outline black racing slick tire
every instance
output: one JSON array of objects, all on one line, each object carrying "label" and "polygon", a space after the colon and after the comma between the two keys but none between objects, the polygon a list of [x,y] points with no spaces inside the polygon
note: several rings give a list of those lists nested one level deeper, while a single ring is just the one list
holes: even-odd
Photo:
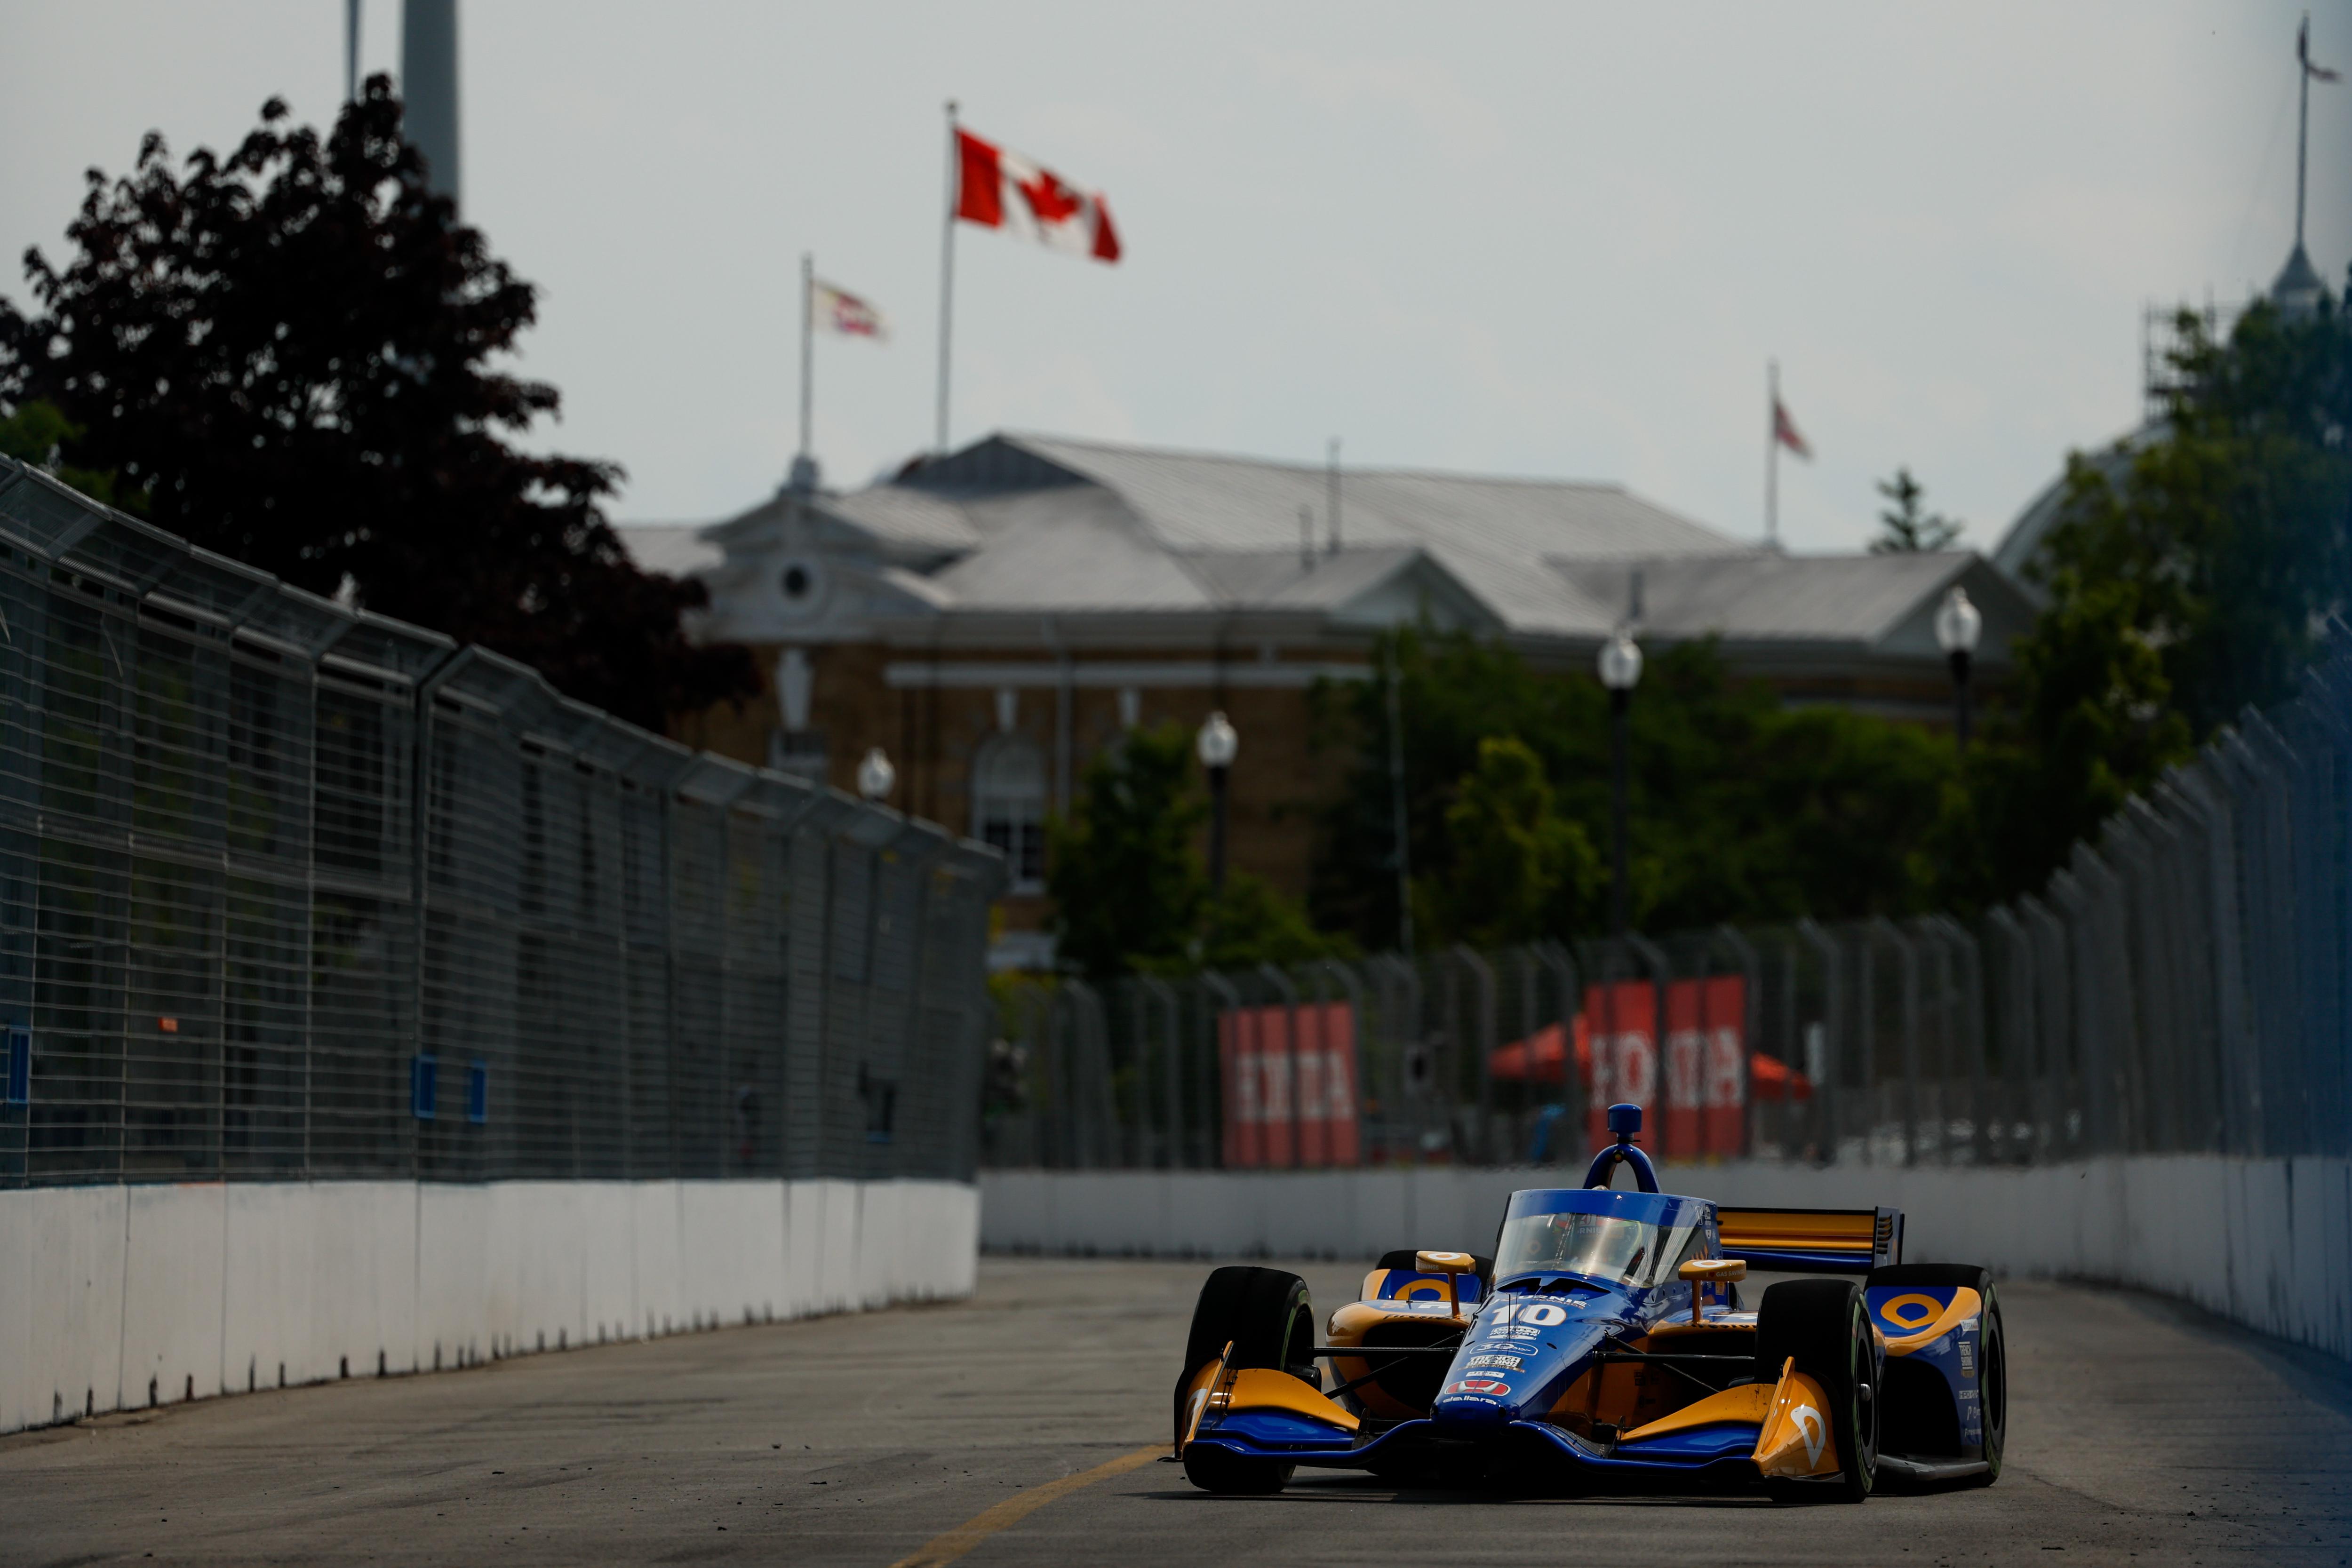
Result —
[{"label": "black racing slick tire", "polygon": [[1268,1460],[1241,1458],[1208,1444],[1194,1444],[1187,1448],[1182,1462],[1187,1479],[1199,1489],[1220,1495],[1270,1495],[1281,1491],[1293,1477],[1295,1467]]},{"label": "black racing slick tire", "polygon": [[[1227,1266],[1212,1271],[1197,1300],[1173,1398],[1174,1440],[1181,1444],[1187,1424],[1186,1390],[1201,1367],[1218,1359],[1230,1343],[1234,1367],[1283,1370],[1319,1388],[1320,1379],[1314,1356],[1315,1323],[1306,1281],[1287,1271],[1250,1266]],[[1184,1457],[1187,1478],[1213,1493],[1272,1493],[1286,1484],[1294,1467],[1236,1457],[1211,1448],[1190,1448]]]},{"label": "black racing slick tire", "polygon": [[2005,1448],[2007,1384],[2004,1324],[1992,1277],[1988,1270],[1973,1265],[1904,1264],[1874,1270],[1866,1281],[1869,1288],[1910,1286],[1960,1287],[1976,1291],[1981,1300],[1977,1379],[1982,1437],[1981,1452],[1987,1469],[1971,1479],[1972,1485],[1990,1485],[2000,1476]]},{"label": "black racing slick tire", "polygon": [[1808,1279],[1773,1284],[1764,1291],[1758,1312],[1756,1378],[1764,1384],[1776,1384],[1788,1359],[1794,1356],[1796,1369],[1821,1384],[1842,1469],[1834,1481],[1773,1481],[1767,1489],[1782,1500],[1860,1502],[1869,1498],[1874,1487],[1878,1448],[1878,1354],[1861,1285],[1846,1280]]}]

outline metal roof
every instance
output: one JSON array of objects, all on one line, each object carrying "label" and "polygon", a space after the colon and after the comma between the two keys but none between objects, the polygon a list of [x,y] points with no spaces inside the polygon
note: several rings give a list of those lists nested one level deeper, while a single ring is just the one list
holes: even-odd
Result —
[{"label": "metal roof", "polygon": [[[761,626],[770,572],[753,570],[791,528],[862,543],[874,571],[904,592],[904,608],[868,613],[966,620],[1039,614],[1186,619],[1240,612],[1294,612],[1354,623],[1382,623],[1441,607],[1451,619],[1538,642],[1596,643],[1624,621],[1631,572],[1643,573],[1643,629],[1664,639],[1704,636],[1790,649],[1862,646],[1910,658],[1936,600],[1964,575],[1988,611],[1988,633],[2032,613],[2016,585],[1967,554],[1796,557],[1736,540],[1611,484],[1352,468],[1340,473],[1340,549],[1330,550],[1329,473],[1319,465],[1003,434],[851,494],[776,497],[701,532],[741,570],[742,611],[715,601],[714,614]],[[705,573],[715,588],[736,588],[723,570]],[[657,530],[625,529],[634,550]],[[1302,509],[1314,555],[1302,557]]]},{"label": "metal roof", "polygon": [[1631,576],[1641,572],[1639,632],[1672,642],[1711,636],[1749,646],[1837,645],[1907,657],[1937,657],[1930,621],[1948,589],[1963,584],[1985,618],[1982,653],[1987,662],[2003,662],[2007,640],[2031,624],[2034,608],[2015,582],[1970,550],[1598,563],[1553,562],[1556,571],[1624,612],[1633,599]]},{"label": "metal roof", "polygon": [[[1297,559],[1303,508],[1318,545],[1329,540],[1328,474],[1324,467],[1008,434],[992,438],[879,490],[919,490],[961,507],[982,537],[981,556],[1015,547],[1023,560],[1017,571],[951,570],[962,608],[1085,602],[1109,608],[1117,583],[1069,584],[1058,580],[1097,570],[1104,558],[1095,542],[1066,557],[1039,547],[1024,529],[1031,521],[1120,518],[1131,548],[1203,559],[1223,554]],[[1757,556],[1760,551],[1609,484],[1496,478],[1412,471],[1349,469],[1340,474],[1340,560],[1366,549],[1420,549],[1485,604],[1511,631],[1541,635],[1599,636],[1614,624],[1612,611],[1545,571],[1547,558]],[[1301,591],[1328,601],[1339,581],[1328,579]],[[1130,569],[1119,580],[1140,585],[1147,574]],[[1129,601],[1141,611],[1170,601],[1147,599]]]},{"label": "metal roof", "polygon": [[722,559],[722,549],[702,538],[705,528],[695,525],[634,524],[615,526],[614,530],[633,561],[642,570],[677,577],[691,575],[719,565]]}]

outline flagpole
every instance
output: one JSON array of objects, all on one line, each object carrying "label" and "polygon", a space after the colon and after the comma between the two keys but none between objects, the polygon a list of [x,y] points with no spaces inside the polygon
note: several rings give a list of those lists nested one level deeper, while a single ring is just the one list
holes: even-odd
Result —
[{"label": "flagpole", "polygon": [[957,102],[950,99],[945,105],[947,123],[947,173],[941,260],[941,284],[935,446],[937,454],[945,455],[949,444],[953,263],[959,165]]},{"label": "flagpole", "polygon": [[2308,90],[2312,73],[2308,55],[2308,13],[2304,17],[2298,41],[2298,70],[2300,99],[2298,147],[2295,248],[2300,253],[2304,245],[2308,118]]},{"label": "flagpole", "polygon": [[813,253],[803,253],[801,273],[801,342],[799,431],[799,457],[806,459],[813,457]]},{"label": "flagpole", "polygon": [[1765,521],[1765,539],[1768,548],[1778,548],[1777,516],[1777,465],[1780,444],[1778,422],[1780,406],[1777,360],[1768,360],[1768,453]]}]

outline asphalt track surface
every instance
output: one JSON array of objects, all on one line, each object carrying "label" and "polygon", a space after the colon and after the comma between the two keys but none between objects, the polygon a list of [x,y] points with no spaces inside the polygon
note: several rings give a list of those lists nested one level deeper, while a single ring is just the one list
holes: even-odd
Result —
[{"label": "asphalt track surface", "polygon": [[[1034,1564],[1845,1563],[2352,1563],[2352,1367],[2252,1337],[2150,1297],[2020,1281],[2003,1286],[2013,1390],[2008,1472],[1996,1486],[1806,1508],[1745,1498],[1518,1498],[1412,1490],[1343,1473],[1307,1471],[1280,1497],[1223,1500],[1198,1492],[1147,1451],[1164,1444],[1174,1365],[1203,1264],[988,1259],[975,1301],[524,1357],[474,1370],[228,1397],[0,1438],[0,1563],[582,1563]],[[1352,1296],[1360,1268],[1307,1264],[1318,1311]]]}]

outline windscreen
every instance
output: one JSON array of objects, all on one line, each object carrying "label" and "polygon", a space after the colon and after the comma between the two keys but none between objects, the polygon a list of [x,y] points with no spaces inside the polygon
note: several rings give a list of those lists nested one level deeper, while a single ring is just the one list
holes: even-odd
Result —
[{"label": "windscreen", "polygon": [[1654,1264],[1658,1244],[1657,1228],[1643,1221],[1583,1213],[1567,1212],[1521,1216],[1505,1221],[1496,1260],[1496,1281],[1531,1272],[1571,1273],[1615,1284],[1641,1285]]}]

